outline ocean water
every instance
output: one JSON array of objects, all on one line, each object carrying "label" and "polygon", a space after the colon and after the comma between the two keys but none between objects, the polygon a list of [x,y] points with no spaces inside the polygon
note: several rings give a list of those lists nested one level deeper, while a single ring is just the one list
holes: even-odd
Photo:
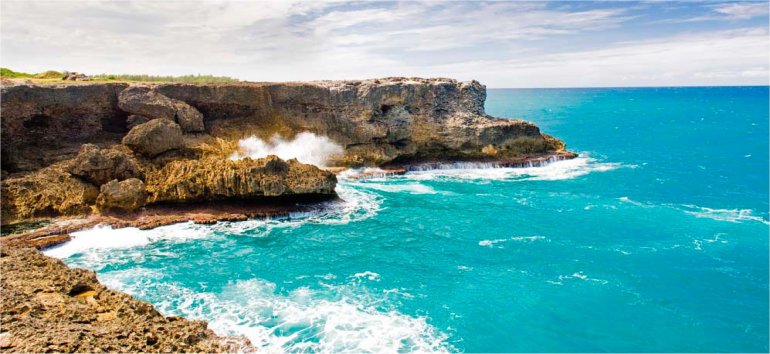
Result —
[{"label": "ocean water", "polygon": [[565,351],[572,352],[679,351],[768,351],[768,87],[722,87],[714,88],[567,89],[489,90],[487,112],[495,116],[520,117],[537,122],[544,131],[561,138],[581,157],[534,169],[446,169],[361,181],[343,178],[337,190],[346,202],[332,204],[324,213],[298,214],[286,219],[223,223],[211,226],[180,224],[149,230],[99,228],[74,234],[72,242],[46,252],[76,267],[95,269],[103,283],[155,304],[163,313],[207,320],[219,334],[244,334],[267,352],[502,352]]}]

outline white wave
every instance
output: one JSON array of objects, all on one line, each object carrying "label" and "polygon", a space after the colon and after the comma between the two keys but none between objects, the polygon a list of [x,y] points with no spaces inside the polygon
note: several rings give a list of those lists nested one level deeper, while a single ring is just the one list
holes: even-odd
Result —
[{"label": "white wave", "polygon": [[357,273],[353,275],[353,278],[360,279],[367,279],[371,281],[379,281],[381,276],[377,273],[369,271],[366,271],[364,272]]},{"label": "white wave", "polygon": [[593,278],[585,274],[581,271],[574,273],[570,275],[559,275],[557,280],[551,280],[545,281],[551,284],[558,285],[563,285],[565,281],[577,280],[593,282],[599,283],[605,285],[609,283],[607,280],[603,279]]},{"label": "white wave", "polygon": [[406,192],[412,194],[435,194],[440,193],[431,187],[420,183],[392,184],[360,183],[358,186],[371,189],[388,192]]},{"label": "white wave", "polygon": [[762,217],[754,214],[754,211],[750,209],[715,209],[693,205],[683,205],[685,213],[692,215],[698,218],[706,218],[714,220],[731,222],[734,223],[738,223],[744,221],[755,221],[770,225],[770,222]]},{"label": "white wave", "polygon": [[342,154],[344,150],[341,146],[324,136],[319,136],[309,132],[303,132],[298,134],[291,140],[285,140],[276,134],[267,142],[254,136],[239,140],[240,151],[232,155],[230,159],[240,159],[245,157],[260,158],[270,155],[275,155],[285,160],[295,158],[301,162],[321,166],[326,166],[328,159],[334,156]]},{"label": "white wave", "polygon": [[491,165],[487,168],[477,168],[478,164],[471,164],[466,168],[445,168],[422,171],[411,171],[406,174],[405,178],[416,180],[451,179],[492,180],[540,181],[561,180],[571,179],[595,172],[605,172],[624,167],[635,168],[635,165],[624,165],[617,163],[600,162],[587,156],[580,156],[573,159],[553,162],[540,167],[506,168],[498,168]]},{"label": "white wave", "polygon": [[109,273],[103,276],[105,284],[145,299],[158,299],[153,302],[162,313],[180,315],[191,318],[208,320],[210,328],[221,335],[245,335],[255,346],[268,353],[303,352],[333,353],[342,352],[448,352],[454,349],[446,341],[448,336],[427,323],[426,318],[421,316],[413,317],[394,310],[383,309],[386,296],[399,294],[393,291],[376,296],[352,285],[340,286],[329,286],[324,291],[302,287],[285,294],[278,292],[275,284],[259,279],[233,282],[219,292],[197,292],[173,283],[158,282],[157,275],[139,270]]},{"label": "white wave", "polygon": [[86,230],[70,233],[72,239],[68,242],[44,251],[46,255],[58,258],[67,258],[77,254],[113,249],[124,249],[143,246],[159,240],[169,240],[182,241],[207,237],[209,233],[204,226],[189,222],[159,227],[151,230],[141,230],[133,227],[114,229],[109,226],[99,226]]},{"label": "white wave", "polygon": [[[518,242],[533,242],[539,240],[549,240],[544,236],[515,236],[507,239],[503,239],[485,240],[479,241],[478,245],[484,247],[493,248],[496,244],[503,243],[511,241]],[[503,248],[502,246],[498,246],[498,248]]]}]

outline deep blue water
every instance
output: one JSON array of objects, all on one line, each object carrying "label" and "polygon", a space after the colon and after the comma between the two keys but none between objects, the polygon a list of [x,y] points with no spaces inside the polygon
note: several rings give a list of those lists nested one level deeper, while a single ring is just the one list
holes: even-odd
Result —
[{"label": "deep blue water", "polygon": [[165,313],[205,319],[221,334],[244,334],[269,351],[462,351],[475,352],[590,351],[768,351],[768,87],[717,87],[713,88],[544,89],[490,90],[486,106],[488,114],[533,120],[546,132],[562,139],[582,157],[541,168],[433,171],[364,181],[342,180],[337,191],[347,200],[330,211],[287,220],[254,221],[206,226],[180,224],[148,231],[97,229],[76,234],[74,241],[50,252],[75,266],[96,269],[102,282],[155,304]]}]

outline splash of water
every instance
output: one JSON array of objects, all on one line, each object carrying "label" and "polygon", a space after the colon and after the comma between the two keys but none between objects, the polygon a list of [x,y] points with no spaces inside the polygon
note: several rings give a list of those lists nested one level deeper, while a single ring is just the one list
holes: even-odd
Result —
[{"label": "splash of water", "polygon": [[292,140],[286,140],[275,134],[269,141],[265,141],[254,136],[242,139],[238,143],[240,151],[231,155],[231,159],[239,159],[247,157],[254,158],[261,158],[271,155],[275,155],[282,159],[290,159],[295,158],[301,162],[324,167],[331,157],[342,154],[344,150],[341,146],[327,137],[318,135],[308,132],[304,132],[297,134]]}]

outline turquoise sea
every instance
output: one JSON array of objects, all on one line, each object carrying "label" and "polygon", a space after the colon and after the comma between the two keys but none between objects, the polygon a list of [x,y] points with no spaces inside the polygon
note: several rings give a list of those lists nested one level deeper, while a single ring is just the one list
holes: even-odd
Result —
[{"label": "turquoise sea", "polygon": [[164,314],[204,319],[220,334],[244,334],[268,352],[390,352],[429,351],[502,352],[708,351],[768,352],[768,87],[710,87],[702,88],[538,89],[490,89],[486,107],[489,115],[524,118],[538,123],[543,131],[563,139],[581,157],[538,168],[514,169],[444,169],[362,181],[341,179],[337,190],[346,202],[332,204],[325,212],[303,214],[280,220],[258,220],[209,226],[181,224],[146,231],[102,228],[76,233],[72,242],[47,251],[73,266],[94,269],[105,284],[155,304]]}]

